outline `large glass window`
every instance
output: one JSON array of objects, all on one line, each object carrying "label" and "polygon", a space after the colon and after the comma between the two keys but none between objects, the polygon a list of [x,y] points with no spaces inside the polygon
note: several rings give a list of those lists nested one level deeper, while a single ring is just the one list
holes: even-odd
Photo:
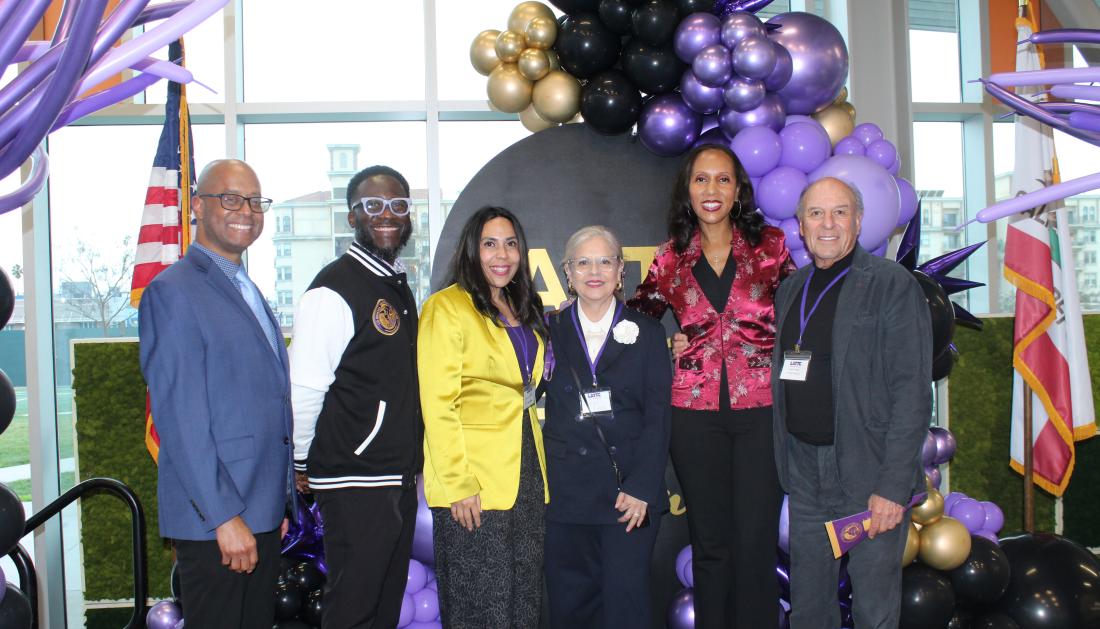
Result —
[{"label": "large glass window", "polygon": [[[215,14],[185,34],[185,45],[186,67],[201,85],[194,83],[190,84],[187,89],[188,100],[193,103],[219,103],[225,100],[224,10]],[[147,103],[165,103],[167,93],[164,82],[159,82],[146,91],[145,99]],[[164,48],[152,56],[159,59],[167,59],[168,48]],[[154,22],[145,26],[146,31],[151,29],[161,22]]]},{"label": "large glass window", "polygon": [[912,100],[916,102],[960,102],[960,51],[959,46],[957,0],[910,0],[909,5],[909,23],[910,69]]}]

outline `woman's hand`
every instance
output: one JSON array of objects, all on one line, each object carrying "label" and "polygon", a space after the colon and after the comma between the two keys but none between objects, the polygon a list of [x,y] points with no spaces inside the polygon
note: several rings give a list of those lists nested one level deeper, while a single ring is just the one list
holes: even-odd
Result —
[{"label": "woman's hand", "polygon": [[480,528],[481,524],[481,506],[479,493],[462,500],[452,503],[451,508],[452,518],[462,526],[471,532],[476,528]]},{"label": "woman's hand", "polygon": [[671,350],[672,348],[672,357],[677,360],[683,352],[687,349],[689,344],[687,335],[681,332],[677,332],[672,337]]},{"label": "woman's hand", "polygon": [[647,509],[647,502],[640,500],[620,491],[615,503],[615,508],[625,514],[617,520],[621,523],[627,523],[626,532],[630,532],[633,528],[638,528],[645,520]]}]

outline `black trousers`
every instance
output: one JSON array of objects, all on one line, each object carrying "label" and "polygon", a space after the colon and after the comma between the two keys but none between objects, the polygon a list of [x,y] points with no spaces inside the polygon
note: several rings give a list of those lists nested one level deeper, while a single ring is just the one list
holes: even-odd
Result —
[{"label": "black trousers", "polygon": [[545,568],[551,628],[556,629],[613,629],[631,627],[646,629],[651,627],[650,562],[659,527],[660,515],[653,514],[647,527],[626,532],[625,524],[595,525],[546,522]]},{"label": "black trousers", "polygon": [[253,573],[240,575],[222,564],[222,555],[216,541],[174,540],[181,590],[181,604],[186,626],[214,629],[270,629],[274,621],[274,590],[280,567],[280,537],[277,531],[256,534],[258,561]]},{"label": "black trousers", "polygon": [[404,487],[350,488],[314,492],[324,525],[324,548],[329,572],[324,591],[322,625],[323,629],[382,629],[396,627],[406,584],[417,509],[416,483],[409,481]]},{"label": "black trousers", "polygon": [[782,499],[775,466],[771,406],[741,410],[699,411],[673,408],[670,451],[675,470],[684,494],[693,555],[695,626],[699,629],[756,629],[776,626],[779,612],[779,589],[776,571],[779,515]]}]

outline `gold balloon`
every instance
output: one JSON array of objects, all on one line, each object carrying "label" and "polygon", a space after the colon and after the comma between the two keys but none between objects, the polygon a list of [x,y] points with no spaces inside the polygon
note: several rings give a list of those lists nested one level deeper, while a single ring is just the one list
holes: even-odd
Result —
[{"label": "gold balloon", "polygon": [[965,525],[958,520],[945,515],[939,520],[922,528],[919,533],[920,541],[920,548],[918,554],[922,562],[937,570],[951,570],[963,564],[971,549],[971,536]]},{"label": "gold balloon", "polygon": [[520,73],[526,78],[533,81],[537,81],[547,75],[550,70],[550,63],[546,51],[535,48],[526,48],[520,55],[517,64]]},{"label": "gold balloon", "polygon": [[510,113],[517,113],[527,108],[531,102],[533,85],[531,81],[523,77],[514,63],[503,63],[490,74],[487,84],[487,91],[490,102],[500,111]]},{"label": "gold balloon", "polygon": [[914,507],[911,511],[911,516],[912,520],[923,525],[930,525],[936,522],[943,516],[944,510],[944,498],[936,489],[930,489],[924,502]]},{"label": "gold balloon", "polygon": [[505,63],[515,63],[526,46],[525,39],[521,33],[509,30],[500,33],[497,38],[495,44],[495,51],[498,58]]},{"label": "gold balloon", "polygon": [[907,566],[915,560],[918,554],[920,547],[920,536],[918,527],[914,523],[910,522],[908,527],[907,538],[902,560],[902,567]]},{"label": "gold balloon", "polygon": [[557,30],[557,21],[552,17],[538,16],[530,20],[524,31],[527,42],[529,46],[542,49],[548,49],[552,47],[556,38]]},{"label": "gold balloon", "polygon": [[836,105],[840,105],[847,101],[848,95],[848,91],[846,86],[842,86],[838,95],[834,100],[832,104]]},{"label": "gold balloon", "polygon": [[549,68],[551,71],[561,69],[560,60],[556,52],[552,49],[548,49],[543,52],[545,52],[549,61]]},{"label": "gold balloon", "polygon": [[495,50],[497,37],[500,35],[500,31],[491,29],[483,31],[476,36],[470,48],[470,61],[476,71],[483,75],[488,76],[501,62]]},{"label": "gold balloon", "polygon": [[529,106],[528,108],[519,113],[519,117],[521,122],[525,128],[534,133],[557,125],[556,123],[545,120],[540,116],[533,106]]},{"label": "gold balloon", "polygon": [[838,105],[851,117],[853,124],[856,118],[856,109],[852,103],[848,102],[844,102]]},{"label": "gold balloon", "polygon": [[852,117],[844,110],[840,107],[835,105],[831,105],[811,116],[823,125],[834,147],[840,139],[844,138],[852,132],[854,128]]},{"label": "gold balloon", "polygon": [[557,70],[549,73],[542,79],[535,84],[532,99],[533,106],[542,118],[557,123],[565,123],[576,115],[580,107],[581,84],[571,75],[561,70]]},{"label": "gold balloon", "polygon": [[551,9],[541,2],[531,1],[525,1],[517,5],[512,11],[508,20],[508,30],[518,33],[524,33],[527,27],[532,20],[539,17],[547,18],[553,22],[556,28],[556,19]]}]

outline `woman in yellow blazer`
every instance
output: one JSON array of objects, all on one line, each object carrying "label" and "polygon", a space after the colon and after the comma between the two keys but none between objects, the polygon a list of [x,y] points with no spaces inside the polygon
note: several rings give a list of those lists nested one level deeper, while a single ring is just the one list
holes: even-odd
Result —
[{"label": "woman in yellow blazer", "polygon": [[532,282],[523,230],[514,215],[502,208],[484,207],[466,222],[450,269],[451,285],[431,296],[423,306],[419,324],[418,368],[425,433],[424,477],[426,498],[432,512],[438,590],[443,626],[454,629],[496,627],[537,628],[541,606],[544,514],[547,497],[542,434],[534,412],[535,390],[541,380],[546,330],[542,315],[542,303]]}]

